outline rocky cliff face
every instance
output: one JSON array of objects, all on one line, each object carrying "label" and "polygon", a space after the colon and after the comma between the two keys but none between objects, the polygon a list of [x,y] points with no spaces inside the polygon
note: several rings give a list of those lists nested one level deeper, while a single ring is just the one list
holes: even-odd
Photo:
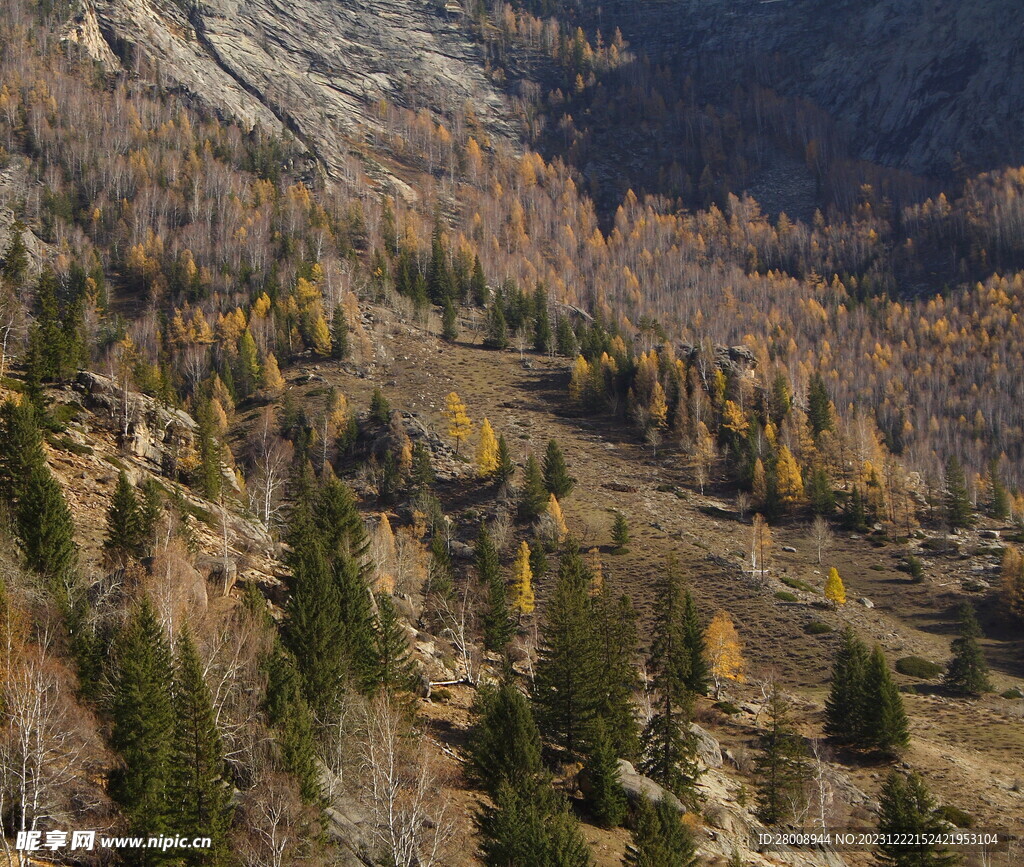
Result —
[{"label": "rocky cliff face", "polygon": [[[486,77],[478,48],[460,26],[460,19],[441,3],[391,0],[370,3],[357,0],[296,0],[287,4],[270,0],[205,0],[200,4],[131,0],[88,0],[68,37],[82,44],[95,58],[109,62],[111,52],[126,66],[140,52],[158,63],[160,74],[207,105],[250,126],[258,124],[269,131],[287,127],[314,154],[330,178],[342,179],[353,143],[379,126],[377,111],[381,99],[414,110],[424,106],[440,117],[469,101],[489,134],[501,137],[513,134],[505,99]],[[394,178],[391,183],[409,197],[415,194]]]},{"label": "rocky cliff face", "polygon": [[1014,0],[975,0],[969,4],[950,0],[659,0],[637,3],[627,0],[603,2],[598,22],[607,29],[618,23],[634,49],[662,62],[684,62],[696,75],[724,86],[739,79],[768,82],[782,92],[812,100],[836,120],[856,155],[882,164],[928,174],[948,173],[954,153],[960,152],[969,168],[982,170],[1024,160],[1024,21]]}]

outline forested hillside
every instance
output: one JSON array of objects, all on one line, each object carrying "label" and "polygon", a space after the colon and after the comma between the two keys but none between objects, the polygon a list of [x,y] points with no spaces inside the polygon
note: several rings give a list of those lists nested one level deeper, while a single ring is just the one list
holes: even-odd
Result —
[{"label": "forested hillside", "polygon": [[715,41],[649,36],[660,12],[497,3],[380,9],[250,6],[10,1],[0,24],[0,648],[0,817],[9,864],[29,864],[16,835],[89,826],[113,835],[210,837],[203,852],[57,852],[58,863],[500,865],[868,864],[877,853],[758,849],[751,835],[766,828],[976,829],[1019,833],[1024,594],[1024,415],[1021,358],[1024,294],[1024,168],[977,153],[937,169],[914,137],[853,149],[844,110],[796,80],[736,69],[736,79],[693,70]]}]

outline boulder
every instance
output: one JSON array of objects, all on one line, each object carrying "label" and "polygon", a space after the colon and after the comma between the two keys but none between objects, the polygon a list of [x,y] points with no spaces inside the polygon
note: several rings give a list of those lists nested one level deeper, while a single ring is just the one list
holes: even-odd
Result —
[{"label": "boulder", "polygon": [[690,723],[690,732],[695,735],[697,743],[697,758],[707,768],[721,768],[723,764],[723,757],[719,742],[707,731],[695,723]]},{"label": "boulder", "polygon": [[[635,806],[643,797],[654,803],[666,799],[682,813],[685,809],[677,797],[649,778],[637,772],[634,766],[628,760],[618,759],[619,781],[630,804]],[[576,778],[579,789],[586,797],[592,789],[590,778],[586,768],[582,768]]]},{"label": "boulder", "polygon": [[859,604],[868,609],[873,609],[875,606],[871,600],[866,597],[862,597],[857,600]]}]

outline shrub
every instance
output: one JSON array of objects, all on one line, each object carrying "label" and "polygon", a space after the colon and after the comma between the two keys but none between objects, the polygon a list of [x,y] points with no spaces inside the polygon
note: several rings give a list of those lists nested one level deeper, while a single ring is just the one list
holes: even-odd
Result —
[{"label": "shrub", "polygon": [[777,591],[774,595],[777,600],[785,602],[797,602],[798,598],[796,595],[787,591]]},{"label": "shrub", "polygon": [[898,659],[895,665],[896,671],[907,676],[923,679],[931,679],[939,675],[943,670],[943,666],[918,656],[910,656]]},{"label": "shrub", "polygon": [[800,579],[783,575],[781,578],[782,583],[792,588],[800,590],[804,592],[813,593],[817,593],[817,590],[806,582]]},{"label": "shrub", "polygon": [[1007,699],[1012,700],[1024,698],[1024,693],[1018,688],[1012,688],[1001,693],[1001,697]]},{"label": "shrub", "polygon": [[804,626],[805,633],[811,635],[821,635],[830,633],[834,631],[832,626],[822,621],[812,621]]},{"label": "shrub", "polygon": [[936,811],[938,815],[958,828],[969,828],[973,827],[973,819],[970,814],[952,805],[942,805]]},{"label": "shrub", "polygon": [[714,704],[713,707],[723,713],[729,715],[735,715],[741,712],[739,707],[730,701],[719,701]]}]

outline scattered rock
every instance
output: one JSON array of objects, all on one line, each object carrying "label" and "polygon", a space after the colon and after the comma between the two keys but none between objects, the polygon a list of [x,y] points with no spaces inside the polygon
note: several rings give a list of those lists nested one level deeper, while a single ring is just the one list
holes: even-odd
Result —
[{"label": "scattered rock", "polygon": [[862,597],[857,600],[859,604],[868,609],[873,609],[875,606],[871,600],[866,597]]},{"label": "scattered rock", "polygon": [[707,768],[721,768],[723,764],[723,757],[720,744],[710,733],[695,723],[690,723],[690,730],[697,738],[697,756],[701,763]]},{"label": "scattered rock", "polygon": [[792,553],[796,553],[797,548],[785,544],[782,548],[782,552]]}]

